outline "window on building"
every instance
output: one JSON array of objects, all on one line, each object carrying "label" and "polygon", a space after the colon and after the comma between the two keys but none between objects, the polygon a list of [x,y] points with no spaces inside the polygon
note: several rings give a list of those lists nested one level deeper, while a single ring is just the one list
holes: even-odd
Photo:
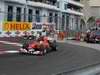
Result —
[{"label": "window on building", "polygon": [[49,15],[48,22],[52,23],[53,21],[53,13],[49,13]]},{"label": "window on building", "polygon": [[66,15],[66,29],[69,29],[69,15]]},{"label": "window on building", "polygon": [[79,20],[77,16],[76,17],[76,23],[75,21],[76,25],[76,29],[78,30],[79,29],[78,26],[78,20]]},{"label": "window on building", "polygon": [[13,19],[13,6],[8,6],[8,12],[7,17],[7,21],[12,21]]},{"label": "window on building", "polygon": [[33,11],[34,10],[30,9],[28,11],[28,21],[31,22],[32,22],[33,18]]},{"label": "window on building", "polygon": [[73,0],[76,1],[80,2],[80,0]]},{"label": "window on building", "polygon": [[62,15],[62,26],[61,27],[63,31],[64,29],[65,19],[65,15]]},{"label": "window on building", "polygon": [[66,11],[67,8],[67,4],[64,4],[64,8]]},{"label": "window on building", "polygon": [[71,29],[74,30],[75,29],[74,26],[74,18],[70,18],[72,19],[72,25]]},{"label": "window on building", "polygon": [[59,2],[57,2],[57,8],[59,8]]},{"label": "window on building", "polygon": [[44,0],[31,0],[29,1],[41,2],[46,1]]},{"label": "window on building", "polygon": [[24,23],[26,20],[26,16],[27,12],[26,14],[26,8],[24,8],[24,14],[23,15],[24,19]]},{"label": "window on building", "polygon": [[55,26],[56,30],[57,30],[58,25],[57,27],[58,23],[58,14],[55,14],[55,22],[56,26],[55,24],[56,28]]},{"label": "window on building", "polygon": [[56,5],[56,0],[52,1],[52,4],[55,5]]},{"label": "window on building", "polygon": [[21,21],[21,15],[22,17],[21,13],[21,9],[22,8],[18,7],[16,9],[16,21]]},{"label": "window on building", "polygon": [[36,22],[40,22],[40,10],[36,10],[35,12],[36,18]]}]

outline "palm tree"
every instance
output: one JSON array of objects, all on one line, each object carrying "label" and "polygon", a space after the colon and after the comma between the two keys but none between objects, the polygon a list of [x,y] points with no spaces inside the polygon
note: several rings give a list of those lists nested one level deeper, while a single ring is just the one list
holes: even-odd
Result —
[{"label": "palm tree", "polygon": [[84,19],[82,18],[80,23],[80,27],[81,31],[85,31],[86,29],[86,24]]},{"label": "palm tree", "polygon": [[95,18],[96,17],[92,16],[87,19],[81,18],[81,26],[80,24],[81,30],[86,30],[90,28],[95,26]]},{"label": "palm tree", "polygon": [[95,17],[92,16],[88,18],[90,19],[87,20],[87,24],[88,28],[90,28],[95,26]]}]

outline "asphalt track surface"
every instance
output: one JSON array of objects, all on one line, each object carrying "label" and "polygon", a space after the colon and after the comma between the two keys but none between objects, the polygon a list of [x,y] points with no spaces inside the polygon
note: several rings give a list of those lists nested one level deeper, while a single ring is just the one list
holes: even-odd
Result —
[{"label": "asphalt track surface", "polygon": [[[66,43],[59,43],[58,46],[59,48],[57,52],[53,52],[49,53],[44,56],[40,56],[26,55],[21,55],[17,53],[18,54],[6,54],[0,55],[0,75],[54,75],[61,72],[68,72],[74,70],[76,70],[83,67],[95,64],[99,64],[100,62],[100,52],[96,50],[89,48],[82,47],[68,44]],[[17,51],[17,48],[16,49]]]},{"label": "asphalt track surface", "polygon": [[18,50],[19,48],[20,47],[12,45],[0,43],[0,51],[13,50]]}]

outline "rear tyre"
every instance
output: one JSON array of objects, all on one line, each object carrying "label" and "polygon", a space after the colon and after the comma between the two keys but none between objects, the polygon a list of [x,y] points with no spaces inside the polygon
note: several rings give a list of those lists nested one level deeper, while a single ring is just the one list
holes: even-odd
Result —
[{"label": "rear tyre", "polygon": [[46,54],[45,51],[46,50],[40,52],[41,57],[42,56],[44,56]]},{"label": "rear tyre", "polygon": [[52,43],[51,47],[53,51],[57,51],[57,45],[55,41],[54,43]]},{"label": "rear tyre", "polygon": [[54,51],[57,51],[57,47],[52,47],[53,52]]}]

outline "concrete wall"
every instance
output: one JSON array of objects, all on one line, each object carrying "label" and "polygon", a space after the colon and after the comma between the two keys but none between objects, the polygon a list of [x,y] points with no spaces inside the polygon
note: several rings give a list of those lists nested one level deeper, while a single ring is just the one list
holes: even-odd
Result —
[{"label": "concrete wall", "polygon": [[84,7],[81,11],[83,12],[84,16],[83,16],[85,20],[89,20],[87,19],[92,16],[91,12],[91,8],[89,4],[89,1],[87,0],[81,0],[81,3],[84,4]]},{"label": "concrete wall", "polygon": [[84,4],[84,7],[82,11],[84,14],[84,15],[86,18],[87,19],[92,16],[97,16],[95,17],[100,16],[100,0],[81,0],[81,3]]},{"label": "concrete wall", "polygon": [[89,0],[90,7],[91,6],[100,6],[100,0]]},{"label": "concrete wall", "polygon": [[92,11],[91,9],[91,14],[97,18],[100,18],[100,7],[91,7]]}]

